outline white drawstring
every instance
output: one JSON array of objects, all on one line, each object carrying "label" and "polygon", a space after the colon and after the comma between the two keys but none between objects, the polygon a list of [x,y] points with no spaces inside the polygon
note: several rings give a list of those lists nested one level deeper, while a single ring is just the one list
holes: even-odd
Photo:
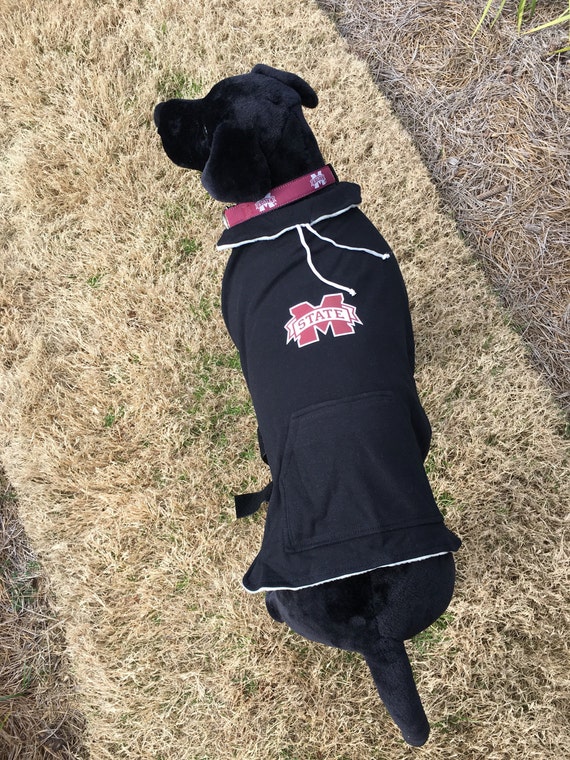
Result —
[{"label": "white drawstring", "polygon": [[328,280],[321,275],[316,268],[313,263],[310,249],[306,241],[303,231],[303,226],[317,237],[322,240],[338,248],[354,251],[360,251],[382,259],[390,258],[388,253],[381,253],[370,249],[353,247],[340,244],[331,239],[321,235],[309,224],[295,225],[300,238],[301,243],[306,251],[308,265],[316,277],[324,283],[331,286],[347,292],[353,297],[357,294],[353,289]]},{"label": "white drawstring", "polygon": [[336,243],[335,241],[319,234],[310,224],[307,224],[302,226],[304,226],[316,236],[322,240],[331,244],[339,248],[343,248],[347,250],[357,251],[361,251],[379,258],[385,259],[389,259],[389,253],[384,253],[378,252],[371,249],[356,247],[347,246],[345,245]]},{"label": "white drawstring", "polygon": [[335,288],[346,291],[352,296],[356,295],[356,292],[352,289],[326,279],[318,272],[313,263],[310,249],[305,239],[301,224],[296,227],[302,244],[305,249],[307,256],[307,262],[311,270],[319,280]]}]

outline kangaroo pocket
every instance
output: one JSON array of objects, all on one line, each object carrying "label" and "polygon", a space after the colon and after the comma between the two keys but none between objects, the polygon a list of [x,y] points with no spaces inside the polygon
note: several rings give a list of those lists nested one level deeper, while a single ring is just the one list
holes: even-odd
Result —
[{"label": "kangaroo pocket", "polygon": [[287,550],[293,552],[341,542],[359,537],[424,523],[440,521],[441,517],[436,505],[423,467],[421,451],[412,426],[410,410],[401,398],[392,392],[372,392],[341,400],[319,404],[295,413],[290,421],[281,476],[279,482],[284,504],[288,537]]}]

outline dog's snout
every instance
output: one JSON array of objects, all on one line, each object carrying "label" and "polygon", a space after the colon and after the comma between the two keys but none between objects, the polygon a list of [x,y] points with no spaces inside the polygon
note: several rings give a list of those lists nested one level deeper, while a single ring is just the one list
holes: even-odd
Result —
[{"label": "dog's snout", "polygon": [[164,105],[164,103],[158,103],[155,107],[154,109],[153,116],[154,123],[157,129],[161,128],[160,127],[160,114],[162,109]]}]

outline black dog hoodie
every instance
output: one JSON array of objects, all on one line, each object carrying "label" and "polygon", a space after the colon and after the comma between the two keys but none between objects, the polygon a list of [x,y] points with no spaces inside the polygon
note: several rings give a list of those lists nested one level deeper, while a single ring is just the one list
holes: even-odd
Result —
[{"label": "black dog hoodie", "polygon": [[222,283],[222,310],[228,331],[237,348],[258,421],[261,453],[271,470],[272,485],[259,493],[236,498],[238,516],[252,513],[270,495],[262,547],[242,580],[249,592],[277,589],[300,589],[379,568],[456,551],[462,542],[445,525],[430,488],[423,464],[429,448],[431,429],[417,395],[414,377],[414,345],[407,293],[396,259],[385,240],[358,207],[361,201],[359,185],[334,181],[294,203],[273,209],[271,195],[257,203],[259,214],[226,229],[217,245],[220,250],[232,249]]}]

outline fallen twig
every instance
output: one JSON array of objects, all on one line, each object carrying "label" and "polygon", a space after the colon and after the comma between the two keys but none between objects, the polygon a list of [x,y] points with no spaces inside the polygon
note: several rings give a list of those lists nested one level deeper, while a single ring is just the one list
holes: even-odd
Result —
[{"label": "fallen twig", "polygon": [[477,196],[476,195],[477,200],[483,201],[488,199],[500,193],[504,192],[508,189],[508,185],[500,184],[502,185],[497,185],[491,188],[487,191]]}]

